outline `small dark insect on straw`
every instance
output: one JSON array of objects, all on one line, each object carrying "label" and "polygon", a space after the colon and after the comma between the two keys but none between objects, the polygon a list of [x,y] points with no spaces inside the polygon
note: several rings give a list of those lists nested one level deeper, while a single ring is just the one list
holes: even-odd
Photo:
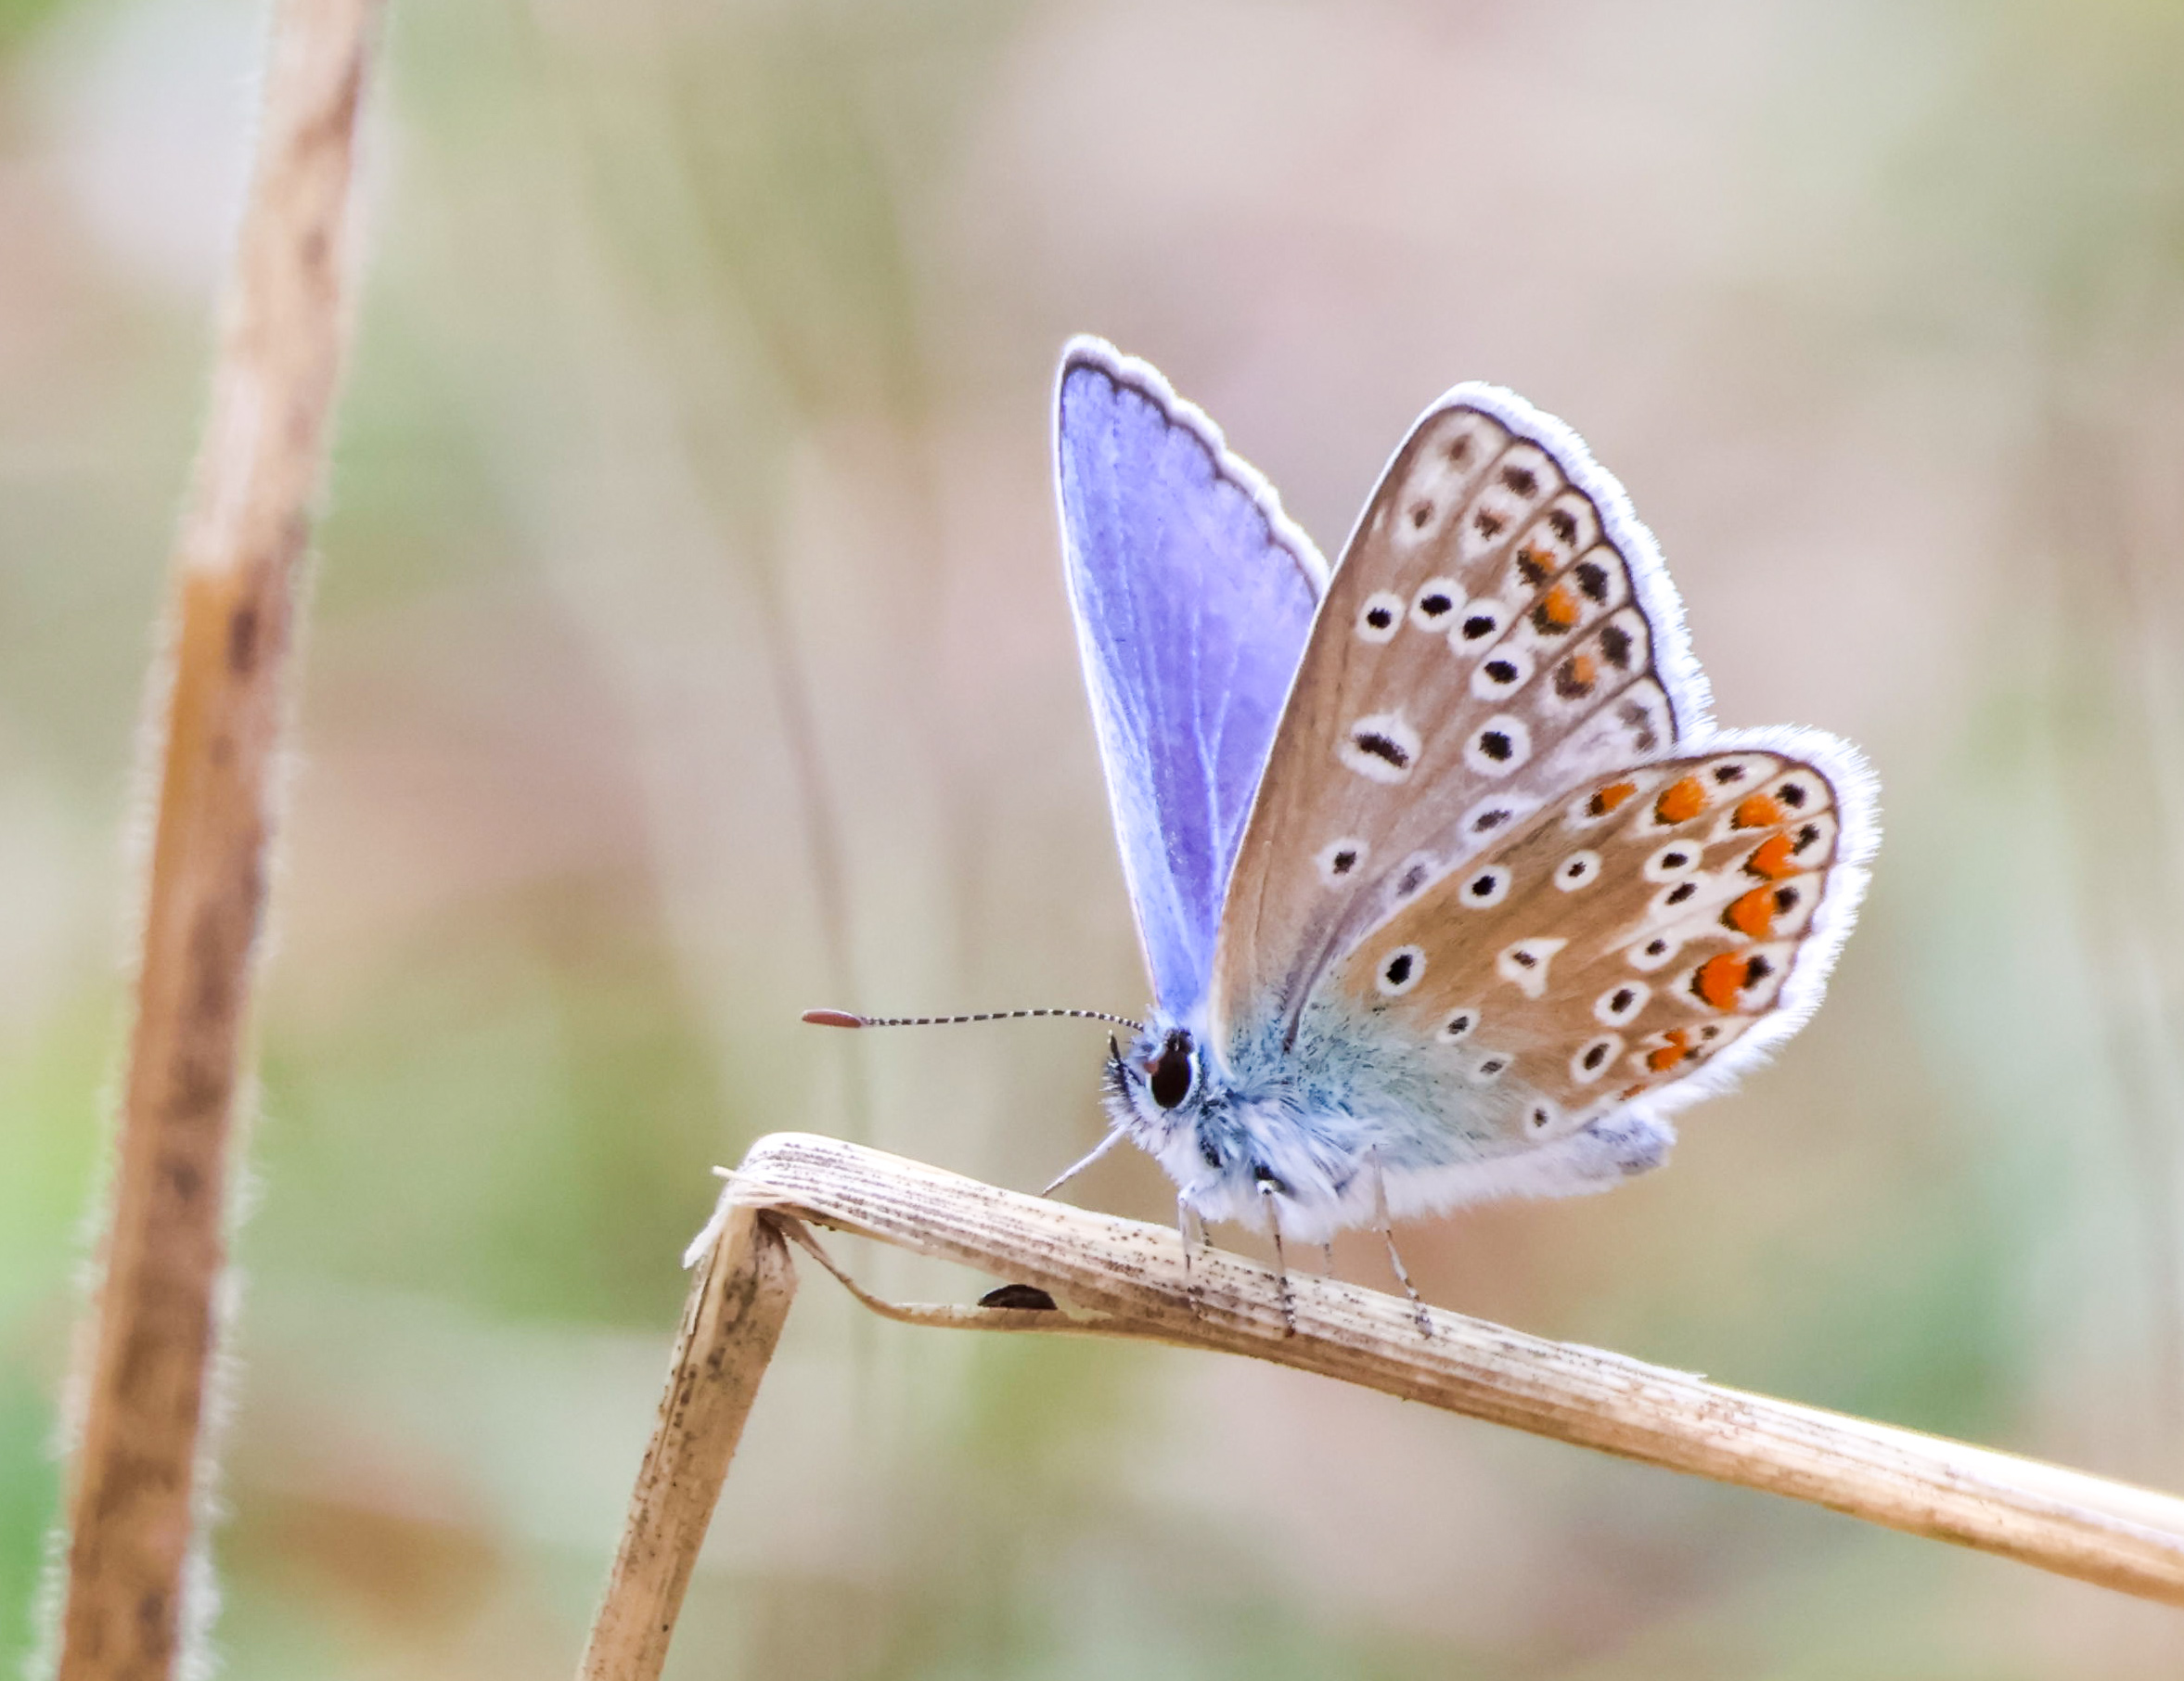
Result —
[{"label": "small dark insect on straw", "polygon": [[994,1289],[980,1298],[978,1305],[983,1307],[1050,1312],[1059,1311],[1057,1302],[1049,1292],[1037,1287],[1021,1283],[1008,1283]]},{"label": "small dark insect on straw", "polygon": [[1071,1008],[1031,1008],[937,1017],[906,1018],[870,1018],[835,1009],[818,1008],[805,1010],[801,1017],[804,1023],[846,1029],[958,1024],[1040,1018],[1063,1018],[1099,1020],[1130,1027],[1140,1033],[1146,1032],[1143,1022],[1124,1016],[1094,1010]]}]

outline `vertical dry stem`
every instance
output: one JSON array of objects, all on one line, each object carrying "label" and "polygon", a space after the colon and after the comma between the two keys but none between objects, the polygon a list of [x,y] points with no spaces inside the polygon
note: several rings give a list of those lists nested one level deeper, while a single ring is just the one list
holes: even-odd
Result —
[{"label": "vertical dry stem", "polygon": [[283,0],[271,38],[259,157],[230,276],[204,440],[173,568],[172,637],[153,846],[109,1220],[78,1452],[71,1480],[58,1675],[65,1681],[168,1676],[184,1646],[183,1577],[201,1508],[195,1486],[209,1364],[214,1351],[232,1124],[255,949],[265,892],[294,606],[345,327],[346,231],[357,122],[378,0]]},{"label": "vertical dry stem", "polygon": [[688,1580],[749,1412],[793,1300],[796,1273],[778,1229],[766,1215],[739,1207],[700,1261],[680,1327],[660,1414],[640,1470],[607,1587],[578,1672],[580,1681],[652,1681],[661,1672]]}]

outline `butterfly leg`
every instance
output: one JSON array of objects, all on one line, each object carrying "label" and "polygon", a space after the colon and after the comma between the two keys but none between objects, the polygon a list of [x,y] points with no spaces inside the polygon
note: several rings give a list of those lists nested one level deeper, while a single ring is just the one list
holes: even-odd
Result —
[{"label": "butterfly leg", "polygon": [[1394,1241],[1387,1202],[1384,1174],[1376,1150],[1369,1157],[1374,1178],[1377,1227],[1384,1239],[1394,1272],[1405,1289],[1412,1305],[1414,1321],[1424,1338],[1432,1338],[1431,1319],[1422,1299],[1410,1279]]},{"label": "butterfly leg", "polygon": [[1048,1197],[1094,1164],[1125,1136],[1126,1128],[1119,1124],[1112,1127],[1098,1146],[1046,1186],[1040,1195]]},{"label": "butterfly leg", "polygon": [[1177,1225],[1183,1253],[1186,1296],[1192,1314],[1196,1316],[1202,1315],[1202,1304],[1193,1264],[1193,1255],[1206,1246],[1207,1238],[1203,1223],[1186,1190],[1177,1196]]},{"label": "butterfly leg", "polygon": [[1278,1292],[1286,1336],[1293,1337],[1297,1330],[1293,1293],[1290,1280],[1280,1229],[1275,1186],[1271,1180],[1263,1177],[1257,1184],[1275,1252]]}]

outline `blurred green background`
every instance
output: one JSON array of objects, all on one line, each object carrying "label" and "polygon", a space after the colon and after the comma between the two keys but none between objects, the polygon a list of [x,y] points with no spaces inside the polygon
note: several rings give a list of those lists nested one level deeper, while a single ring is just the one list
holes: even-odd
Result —
[{"label": "blurred green background", "polygon": [[[1887,835],[1869,910],[1818,1020],[1742,1093],[1689,1113],[1674,1168],[1599,1201],[1497,1208],[1408,1231],[1406,1253],[1433,1300],[1790,1396],[2184,1487],[2184,7],[2145,0],[1039,5],[1002,0],[396,0],[368,152],[369,260],[323,540],[271,965],[220,1553],[225,1673],[236,1677],[562,1676],[571,1671],[647,1430],[713,1165],[775,1127],[834,1130],[1009,1185],[1035,1187],[1096,1136],[1098,1033],[1058,1024],[858,1040],[798,1028],[808,1004],[906,1010],[1144,1002],[1063,601],[1048,479],[1049,378],[1061,339],[1089,328],[1154,360],[1217,417],[1330,550],[1410,417],[1458,378],[1502,380],[1579,427],[1664,540],[1728,724],[1811,721],[1864,742],[1882,772]],[[1287,1373],[1171,1352],[964,1338],[866,1323],[810,1270],[692,1592],[671,1675],[803,1677],[2156,1677],[2184,1665],[2178,1615],[1779,1501],[1677,1479]],[[130,771],[165,555],[202,401],[211,298],[239,187],[262,18],[225,0],[0,0],[0,1661],[29,1648],[75,1285],[119,1047],[142,803]],[[1166,1182],[1136,1158],[1082,1182],[1096,1205],[1165,1219]],[[873,1286],[965,1298],[983,1282],[841,1244]],[[1349,1277],[1382,1279],[1366,1241],[1343,1248]]]}]

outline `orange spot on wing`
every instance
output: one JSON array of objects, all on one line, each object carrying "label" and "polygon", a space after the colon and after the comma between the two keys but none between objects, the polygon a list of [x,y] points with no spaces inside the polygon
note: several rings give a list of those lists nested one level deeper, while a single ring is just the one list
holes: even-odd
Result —
[{"label": "orange spot on wing", "polygon": [[1682,823],[1699,815],[1705,808],[1706,791],[1695,776],[1687,776],[1671,785],[1657,798],[1654,810],[1656,818],[1666,825]]},{"label": "orange spot on wing", "polygon": [[1541,610],[1554,624],[1565,628],[1575,624],[1580,617],[1581,610],[1576,595],[1566,584],[1558,583],[1548,592],[1541,604]]},{"label": "orange spot on wing", "polygon": [[1686,1030],[1677,1029],[1666,1033],[1664,1043],[1648,1054],[1646,1060],[1648,1068],[1654,1072],[1664,1072],[1676,1067],[1689,1055],[1689,1039]]},{"label": "orange spot on wing", "polygon": [[1726,909],[1721,919],[1725,926],[1754,938],[1764,938],[1771,930],[1776,909],[1773,888],[1761,886],[1742,895]]},{"label": "orange spot on wing", "polygon": [[1732,815],[1732,827],[1738,828],[1751,828],[1770,827],[1786,821],[1789,815],[1775,798],[1765,794],[1753,794],[1740,802]]},{"label": "orange spot on wing", "polygon": [[1637,784],[1630,781],[1622,781],[1598,789],[1589,802],[1588,809],[1591,815],[1599,816],[1612,814],[1638,793]]},{"label": "orange spot on wing", "polygon": [[1741,866],[1747,873],[1766,879],[1774,880],[1797,872],[1798,866],[1792,855],[1793,849],[1791,838],[1786,832],[1774,835],[1759,844]]},{"label": "orange spot on wing", "polygon": [[1618,1101],[1629,1101],[1645,1092],[1647,1088],[1646,1084],[1641,1081],[1629,1085],[1618,1094]]},{"label": "orange spot on wing", "polygon": [[1748,978],[1747,960],[1740,954],[1723,953],[1709,959],[1697,969],[1692,979],[1692,991],[1714,1008],[1726,1010],[1735,1003]]}]

